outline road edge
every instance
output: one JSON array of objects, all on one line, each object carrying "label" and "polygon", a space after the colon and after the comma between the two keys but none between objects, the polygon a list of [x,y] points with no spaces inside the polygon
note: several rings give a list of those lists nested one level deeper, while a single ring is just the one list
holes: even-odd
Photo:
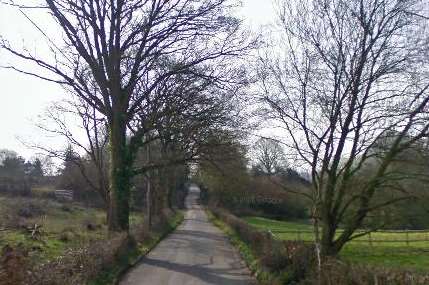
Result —
[{"label": "road edge", "polygon": [[136,244],[135,248],[122,258],[127,259],[125,263],[122,259],[118,261],[108,269],[102,272],[87,284],[90,285],[118,285],[122,278],[127,274],[129,270],[135,266],[148,254],[163,240],[173,232],[181,225],[184,220],[184,210],[177,210],[175,214],[168,220],[168,222],[161,232],[154,232],[152,238],[144,240],[138,244]]}]

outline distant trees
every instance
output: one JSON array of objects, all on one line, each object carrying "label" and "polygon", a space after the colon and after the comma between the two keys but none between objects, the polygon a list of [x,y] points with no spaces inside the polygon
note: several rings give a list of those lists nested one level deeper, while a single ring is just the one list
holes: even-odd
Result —
[{"label": "distant trees", "polygon": [[1,149],[0,152],[0,163],[4,163],[2,162],[6,159],[13,158],[15,158],[19,155],[14,151],[6,149]]},{"label": "distant trees", "polygon": [[24,158],[17,156],[13,156],[15,157],[6,157],[2,162],[1,168],[0,173],[1,171],[2,176],[9,177],[19,178],[19,177],[23,178],[26,174],[26,170],[25,159],[22,159]]},{"label": "distant trees", "polygon": [[0,192],[6,192],[17,195],[29,195],[31,191],[31,186],[40,182],[44,176],[44,166],[42,163],[41,159],[37,158],[31,161],[27,161],[15,152],[10,150],[2,149],[4,150],[0,150]]},{"label": "distant trees", "polygon": [[32,162],[34,163],[27,163],[28,167],[27,170],[29,175],[33,177],[42,177],[45,175],[42,162],[39,158],[34,158],[36,159]]},{"label": "distant trees", "polygon": [[214,206],[226,207],[230,204],[234,204],[234,197],[243,197],[247,189],[249,178],[247,166],[248,162],[246,155],[247,149],[239,141],[235,134],[229,133],[220,133],[208,139],[218,147],[209,150],[199,162],[198,165],[197,180],[205,186],[209,192],[205,194],[210,196],[210,203]]},{"label": "distant trees", "polygon": [[[404,200],[377,209],[370,213],[364,222],[365,228],[375,228],[382,227],[398,229],[427,229],[429,226],[429,208],[427,207],[429,199],[429,193],[427,189],[429,181],[428,178],[429,168],[428,159],[429,153],[427,147],[427,137],[397,155],[390,165],[389,170],[391,177],[390,181],[386,181],[378,190],[373,199],[379,203],[397,198],[404,198]],[[380,160],[376,159],[370,159],[356,175],[356,179],[361,183],[365,183],[368,179],[369,174],[379,167]],[[376,148],[388,148],[393,141],[394,136],[393,133],[391,138],[377,144]]]},{"label": "distant trees", "polygon": [[[54,186],[60,189],[72,190],[74,198],[78,201],[95,206],[106,206],[106,193],[99,188],[98,182],[100,178],[95,166],[88,157],[89,156],[80,155],[76,152],[72,145],[68,145],[60,154],[64,156],[62,165],[59,170],[58,175],[57,184]],[[59,157],[58,153],[55,154]]]},{"label": "distant trees", "polygon": [[[109,138],[105,120],[96,110],[83,100],[71,93],[69,99],[61,102],[54,102],[39,119],[36,125],[43,132],[50,136],[54,135],[63,138],[67,144],[67,147],[58,149],[52,147],[45,143],[40,143],[34,142],[28,143],[28,146],[45,153],[64,162],[60,170],[60,179],[58,187],[77,191],[75,197],[88,200],[92,198],[94,203],[100,204],[100,200],[93,197],[97,197],[102,199],[101,203],[107,208],[109,204],[109,192],[108,171],[109,167],[108,152],[108,142]],[[92,195],[95,193],[99,195]]]},{"label": "distant trees", "polygon": [[219,136],[215,139],[223,146],[212,150],[212,154],[205,159],[198,162],[197,171],[195,178],[197,182],[201,183],[203,190],[202,199],[212,207],[219,207],[228,209],[236,214],[243,215],[258,215],[286,219],[291,219],[304,218],[308,217],[308,209],[302,198],[294,196],[287,192],[279,185],[281,181],[291,186],[304,192],[308,191],[307,186],[300,181],[287,175],[287,170],[269,174],[256,172],[251,170],[248,156],[248,152],[252,152],[252,147],[247,147],[239,142],[246,139],[234,136],[226,137]]},{"label": "distant trees", "polygon": [[[329,1],[314,0],[305,2],[282,1],[279,10],[281,35],[274,40],[278,42],[274,51],[261,59],[259,73],[266,117],[274,120],[287,135],[282,141],[289,152],[296,156],[311,172],[312,191],[306,196],[312,201],[316,243],[321,255],[336,255],[347,242],[361,235],[355,231],[362,226],[369,215],[387,206],[410,198],[409,194],[390,187],[396,193],[377,200],[377,193],[397,180],[405,178],[392,166],[399,155],[428,136],[429,125],[428,121],[429,83],[421,63],[427,60],[421,52],[427,48],[427,35],[420,31],[423,19],[418,16],[419,2],[411,0],[401,1],[354,0],[350,1],[339,0]],[[391,141],[382,148],[374,147],[382,140]],[[375,162],[369,172],[362,171],[371,161]],[[363,173],[366,179],[359,179]],[[342,232],[337,231],[341,225]]]},{"label": "distant trees", "polygon": [[4,149],[0,151],[0,177],[6,177],[20,179],[25,179],[30,178],[35,179],[43,177],[44,173],[42,161],[38,158],[36,158],[32,161],[26,161],[23,157],[19,156],[16,152]]},{"label": "distant trees", "polygon": [[256,162],[254,166],[254,171],[263,174],[268,175],[272,175],[277,174],[283,170],[284,172],[287,167],[286,163],[285,154],[283,149],[279,142],[272,139],[264,138],[260,138],[255,144],[253,148]]},{"label": "distant trees", "polygon": [[105,118],[109,136],[109,159],[110,163],[109,184],[109,231],[127,231],[129,226],[129,198],[132,178],[135,172],[133,165],[138,151],[149,136],[146,128],[154,117],[146,117],[147,111],[151,104],[158,101],[153,91],[161,86],[168,86],[171,78],[180,75],[186,76],[191,75],[200,77],[208,83],[230,84],[242,73],[237,65],[231,64],[230,60],[246,52],[251,45],[244,36],[240,28],[240,21],[229,15],[230,6],[226,0],[192,1],[179,0],[171,1],[123,1],[117,0],[106,1],[96,0],[86,4],[75,0],[46,0],[44,6],[55,19],[63,34],[64,42],[57,45],[52,38],[48,43],[54,54],[52,60],[39,58],[10,46],[6,41],[2,41],[2,47],[14,55],[33,63],[51,74],[44,75],[22,70],[15,66],[9,67],[60,84],[73,92]]}]

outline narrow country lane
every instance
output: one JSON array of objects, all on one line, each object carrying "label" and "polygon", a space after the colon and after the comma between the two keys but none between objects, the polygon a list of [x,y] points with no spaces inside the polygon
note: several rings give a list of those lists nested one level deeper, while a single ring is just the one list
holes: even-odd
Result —
[{"label": "narrow country lane", "polygon": [[186,202],[187,208],[183,224],[173,233],[165,239],[136,266],[125,275],[119,285],[204,285],[208,284],[227,285],[241,285],[256,284],[238,253],[230,244],[222,232],[208,221],[207,216],[198,203],[200,189],[196,186],[191,186]]}]

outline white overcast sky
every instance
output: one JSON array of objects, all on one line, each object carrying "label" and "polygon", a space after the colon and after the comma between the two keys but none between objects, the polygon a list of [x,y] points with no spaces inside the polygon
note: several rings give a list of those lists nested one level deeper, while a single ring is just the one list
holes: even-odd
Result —
[{"label": "white overcast sky", "polygon": [[[9,70],[0,68],[0,149],[11,149],[28,159],[35,154],[35,151],[23,145],[21,141],[43,143],[50,146],[57,146],[64,143],[60,138],[45,138],[43,133],[34,126],[37,116],[41,115],[51,102],[64,99],[64,93],[61,88],[52,83],[47,82]],[[42,52],[39,47],[43,45],[44,38],[20,12],[15,8],[0,5],[0,35],[16,45],[24,46],[33,51]],[[242,0],[244,6],[239,13],[246,21],[249,26],[256,31],[260,30],[262,26],[272,23],[275,15],[273,2],[269,0]],[[54,29],[55,26],[45,14],[32,12],[32,20],[47,29]],[[5,53],[0,51],[0,66],[19,63]]]}]

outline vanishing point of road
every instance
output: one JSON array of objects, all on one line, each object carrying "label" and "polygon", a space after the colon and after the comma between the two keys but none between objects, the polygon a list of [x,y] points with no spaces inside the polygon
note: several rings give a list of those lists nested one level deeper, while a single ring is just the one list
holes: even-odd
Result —
[{"label": "vanishing point of road", "polygon": [[170,235],[165,239],[124,276],[119,285],[215,285],[252,285],[256,284],[238,253],[231,245],[223,233],[208,221],[206,214],[198,203],[200,189],[196,186],[191,186],[186,201],[187,209],[184,222]]}]

